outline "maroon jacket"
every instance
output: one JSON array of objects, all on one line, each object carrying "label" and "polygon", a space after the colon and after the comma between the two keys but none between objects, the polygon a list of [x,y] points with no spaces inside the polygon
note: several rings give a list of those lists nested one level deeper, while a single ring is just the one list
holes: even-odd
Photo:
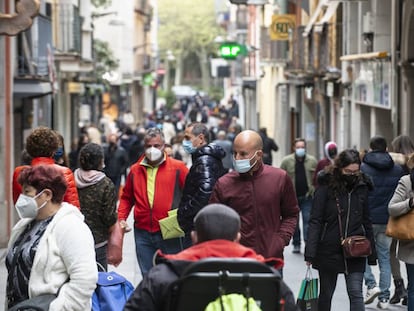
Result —
[{"label": "maroon jacket", "polygon": [[292,181],[284,170],[267,165],[262,164],[251,176],[249,173],[241,174],[234,171],[223,176],[217,182],[210,198],[210,203],[222,203],[232,208],[238,212],[241,218],[241,244],[251,248],[265,257],[274,257],[283,258],[283,251],[285,246],[288,245],[296,227],[298,217],[299,209]]}]

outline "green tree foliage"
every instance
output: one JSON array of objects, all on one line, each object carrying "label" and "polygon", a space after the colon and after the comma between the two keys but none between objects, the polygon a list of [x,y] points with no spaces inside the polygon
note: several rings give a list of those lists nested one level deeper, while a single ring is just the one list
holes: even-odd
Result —
[{"label": "green tree foliage", "polygon": [[99,7],[103,7],[105,8],[110,6],[112,2],[112,0],[91,0],[92,5],[97,8]]},{"label": "green tree foliage", "polygon": [[95,64],[95,72],[97,81],[103,82],[102,75],[107,72],[117,69],[119,66],[119,60],[115,58],[111,49],[109,46],[108,42],[102,41],[95,38],[93,48],[94,48]]},{"label": "green tree foliage", "polygon": [[[172,50],[177,60],[177,66],[183,64],[182,60],[189,56],[191,53],[195,53],[199,60],[203,83],[203,88],[207,89],[209,77],[208,62],[208,55],[215,53],[217,49],[217,45],[213,40],[224,31],[216,24],[216,17],[213,0],[159,0],[158,4],[159,10],[159,45],[161,51]],[[181,73],[184,68],[177,68],[177,72]]]}]

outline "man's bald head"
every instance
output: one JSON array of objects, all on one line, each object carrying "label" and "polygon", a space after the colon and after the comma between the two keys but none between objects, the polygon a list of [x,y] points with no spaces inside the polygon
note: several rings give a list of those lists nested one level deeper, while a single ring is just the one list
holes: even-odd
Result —
[{"label": "man's bald head", "polygon": [[245,130],[238,134],[235,138],[234,143],[239,143],[243,145],[248,145],[258,150],[263,148],[263,142],[261,137],[257,132],[250,130]]}]

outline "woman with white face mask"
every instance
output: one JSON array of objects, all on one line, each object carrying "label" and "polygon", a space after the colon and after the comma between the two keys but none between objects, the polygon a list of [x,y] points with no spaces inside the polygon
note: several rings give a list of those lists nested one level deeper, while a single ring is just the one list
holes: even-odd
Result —
[{"label": "woman with white face mask", "polygon": [[22,170],[17,180],[22,186],[22,193],[16,202],[15,207],[21,219],[12,230],[6,261],[8,272],[7,286],[6,290],[8,309],[25,300],[42,295],[51,294],[56,296],[49,306],[49,310],[91,310],[90,301],[97,282],[97,268],[95,260],[94,241],[90,230],[84,222],[84,218],[77,207],[62,201],[67,188],[67,184],[63,175],[59,170],[50,165],[38,165]]}]

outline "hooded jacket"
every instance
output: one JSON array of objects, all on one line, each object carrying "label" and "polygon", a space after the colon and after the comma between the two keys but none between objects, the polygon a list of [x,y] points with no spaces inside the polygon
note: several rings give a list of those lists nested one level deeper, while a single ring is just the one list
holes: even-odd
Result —
[{"label": "hooded jacket", "polygon": [[[274,268],[279,270],[283,265],[283,260],[275,258],[265,259],[252,250],[232,241],[224,240],[212,240],[197,244],[177,254],[171,255],[165,255],[158,251],[155,260],[157,265],[151,269],[131,296],[125,306],[124,311],[140,310],[144,311],[156,311],[167,310],[167,299],[169,292],[169,285],[178,279],[184,271],[192,262],[211,257],[218,258],[248,258],[257,260],[270,265]],[[282,280],[281,283],[281,295],[285,302],[285,311],[297,310],[292,292]]]},{"label": "hooded jacket", "polygon": [[192,165],[186,179],[182,197],[178,210],[178,221],[181,228],[188,234],[193,228],[193,220],[198,211],[208,204],[209,199],[216,182],[225,172],[222,163],[225,153],[223,149],[219,146],[214,144],[208,144],[197,149],[192,155]]},{"label": "hooded jacket", "polygon": [[375,224],[387,224],[389,215],[388,210],[388,205],[393,195],[399,180],[404,174],[403,168],[399,165],[395,165],[393,160],[387,152],[371,151],[366,154],[363,159],[363,163],[361,165],[361,171],[370,177],[373,183],[374,189],[368,193],[368,203],[370,211],[372,223]]},{"label": "hooded jacket", "polygon": [[79,168],[75,170],[74,174],[79,196],[81,211],[85,217],[85,221],[93,233],[95,244],[99,244],[108,240],[110,227],[116,223],[118,217],[117,208],[117,201],[118,197],[113,183],[103,172],[95,170],[90,170],[86,171]]},{"label": "hooded jacket", "polygon": [[[42,165],[52,165],[56,168],[61,172],[62,172],[65,178],[67,185],[67,189],[63,199],[64,202],[67,202],[79,208],[80,206],[77,189],[72,171],[67,167],[56,164],[55,163],[53,158],[43,157],[32,158],[31,166]],[[25,165],[23,166],[19,166],[14,170],[13,177],[13,200],[14,204],[15,204],[19,196],[22,192],[22,187],[17,181],[18,177],[23,169],[29,167]]]},{"label": "hooded jacket", "polygon": [[[59,311],[63,310],[80,311],[91,309],[91,298],[96,285],[98,274],[95,258],[94,241],[90,230],[84,222],[84,217],[77,208],[72,205],[63,202],[61,206],[47,227],[38,245],[28,282],[28,292],[30,298],[45,294],[55,294],[59,292],[58,296],[50,305],[50,311]],[[12,231],[8,247],[10,249],[32,219],[22,219],[15,226]]]}]

